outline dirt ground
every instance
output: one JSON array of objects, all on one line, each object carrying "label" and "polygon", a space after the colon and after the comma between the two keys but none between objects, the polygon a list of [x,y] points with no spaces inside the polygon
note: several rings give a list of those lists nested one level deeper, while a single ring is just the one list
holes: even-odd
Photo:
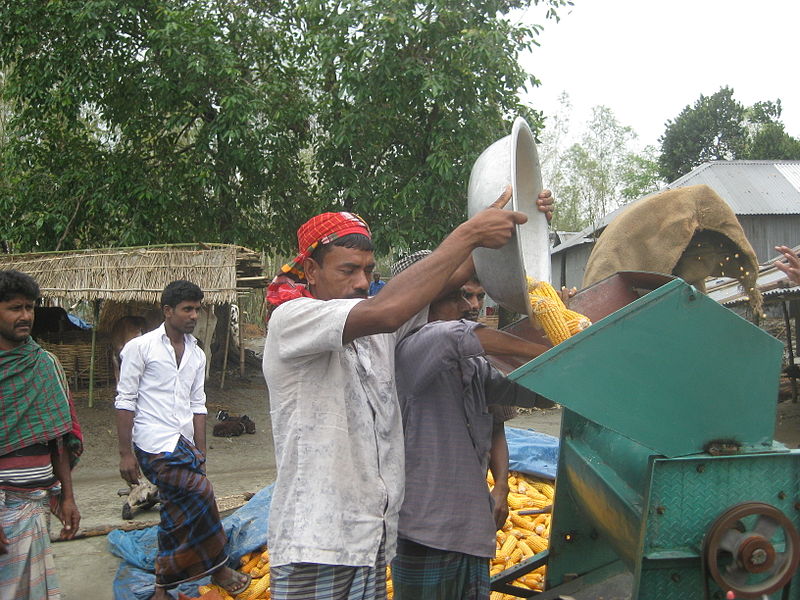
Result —
[{"label": "dirt ground", "polygon": [[[208,474],[214,486],[216,495],[222,506],[241,503],[243,494],[256,492],[275,480],[275,467],[266,389],[258,369],[250,368],[245,378],[229,377],[224,390],[219,390],[219,381],[213,378],[207,385],[209,416],[207,424],[208,456]],[[118,473],[118,459],[112,391],[99,389],[92,408],[88,407],[85,392],[77,395],[78,414],[85,434],[85,451],[74,477],[77,500],[82,516],[82,528],[119,527],[127,523],[121,519],[121,510],[124,500],[116,493],[125,486]],[[107,551],[105,535],[100,535],[53,545],[64,598],[68,600],[107,600],[112,598],[112,584],[119,560]],[[234,414],[246,414],[256,422],[256,434],[231,438],[216,438],[211,435],[216,411],[223,408]],[[778,404],[776,439],[793,448],[800,446],[800,405],[788,400]],[[515,427],[530,428],[555,436],[559,435],[561,412],[557,407],[521,415],[508,424]],[[155,510],[135,514],[136,522],[152,522],[159,518]]]},{"label": "dirt ground", "polygon": [[[208,473],[221,508],[243,503],[243,494],[256,492],[275,480],[274,450],[268,414],[266,389],[260,373],[253,369],[246,378],[228,377],[224,390],[219,390],[219,380],[213,378],[207,385],[207,403],[209,414],[207,421]],[[121,511],[125,498],[118,495],[118,491],[128,488],[119,475],[117,446],[112,391],[100,388],[90,409],[84,394],[78,394],[76,404],[85,439],[85,451],[73,475],[76,498],[82,517],[81,529],[119,527],[129,523],[121,518]],[[120,561],[108,552],[105,534],[93,537],[54,544],[56,563],[64,600],[107,600],[113,597],[111,586]],[[232,438],[220,438],[211,436],[216,412],[224,408],[232,414],[246,414],[256,422],[256,433]],[[134,520],[139,523],[154,522],[159,518],[156,510],[135,513]],[[57,520],[53,519],[51,530],[56,531]]]}]

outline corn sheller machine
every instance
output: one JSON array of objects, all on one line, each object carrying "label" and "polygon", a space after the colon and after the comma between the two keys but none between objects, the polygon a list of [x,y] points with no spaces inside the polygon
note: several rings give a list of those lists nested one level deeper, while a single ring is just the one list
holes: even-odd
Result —
[{"label": "corn sheller machine", "polygon": [[[535,595],[541,599],[563,597],[627,569],[633,576],[632,599],[647,600],[739,598],[800,599],[800,583],[796,574],[800,553],[800,453],[773,440],[782,349],[781,342],[680,280],[646,273],[620,273],[577,294],[571,306],[590,317],[595,324],[509,374],[510,378],[563,406],[559,463],[549,549],[496,578],[492,588],[524,596],[507,585],[521,574],[547,563],[546,592]],[[525,321],[512,328],[519,335],[535,340],[539,334]]]},{"label": "corn sheller machine", "polygon": [[[800,580],[796,572],[800,558],[800,453],[773,440],[782,352],[781,342],[679,279],[658,273],[622,272],[577,293],[569,307],[589,317],[594,324],[526,364],[496,361],[511,379],[563,406],[558,467],[549,549],[501,573],[492,579],[492,590],[543,600],[581,596],[582,591],[626,572],[632,582],[628,597],[638,600],[710,600],[732,598],[800,600]],[[470,183],[470,214],[491,202],[509,181],[515,188],[514,210],[528,210],[530,220],[543,219],[535,210],[535,195],[541,188],[535,145],[524,121],[516,121],[512,135],[492,145],[476,162]],[[529,232],[521,230],[499,255],[473,253],[478,274],[490,296],[518,312],[525,312],[525,273],[550,280],[547,242],[524,245]],[[544,593],[513,587],[511,582],[545,563],[547,567]],[[541,332],[525,318],[507,329],[532,341],[543,341]]]}]

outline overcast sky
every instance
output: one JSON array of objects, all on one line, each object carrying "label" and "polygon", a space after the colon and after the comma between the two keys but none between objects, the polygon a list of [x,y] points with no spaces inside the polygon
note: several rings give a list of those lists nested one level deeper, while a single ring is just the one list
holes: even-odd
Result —
[{"label": "overcast sky", "polygon": [[520,60],[525,68],[543,82],[527,96],[534,107],[552,115],[558,108],[557,98],[563,90],[568,93],[574,108],[571,130],[575,135],[594,105],[609,106],[620,122],[633,128],[642,144],[658,145],[666,120],[675,118],[687,104],[694,104],[701,94],[710,95],[726,85],[733,88],[735,99],[747,106],[757,101],[782,99],[782,120],[789,135],[800,137],[800,0],[763,0],[759,2],[736,0],[574,0],[575,5],[569,13],[562,11],[561,22],[543,21],[541,8],[531,8],[522,18],[525,22],[544,23],[545,29],[538,40],[542,45]]}]

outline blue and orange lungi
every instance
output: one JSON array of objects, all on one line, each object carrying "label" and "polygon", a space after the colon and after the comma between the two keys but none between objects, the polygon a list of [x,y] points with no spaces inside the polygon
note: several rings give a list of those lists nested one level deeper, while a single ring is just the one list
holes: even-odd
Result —
[{"label": "blue and orange lungi", "polygon": [[205,459],[197,448],[182,435],[174,451],[155,454],[146,453],[135,446],[136,457],[145,477],[157,487],[161,505],[161,519],[158,530],[159,549],[155,565],[156,587],[171,588],[182,583],[200,578],[225,565],[228,559],[224,547],[227,541],[216,504],[212,486],[204,472]]}]

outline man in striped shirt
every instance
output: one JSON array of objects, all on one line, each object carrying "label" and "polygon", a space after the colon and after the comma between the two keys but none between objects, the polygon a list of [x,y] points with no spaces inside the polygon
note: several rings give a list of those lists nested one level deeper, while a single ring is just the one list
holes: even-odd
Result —
[{"label": "man in striped shirt", "polygon": [[70,471],[82,449],[80,434],[69,400],[65,376],[55,357],[45,351],[30,337],[34,318],[34,305],[39,295],[39,287],[31,277],[18,271],[0,270],[0,407],[0,577],[0,598],[36,600],[60,598],[47,522],[47,511],[52,510],[63,523],[62,538],[72,538],[77,531],[81,517],[74,501]]}]

